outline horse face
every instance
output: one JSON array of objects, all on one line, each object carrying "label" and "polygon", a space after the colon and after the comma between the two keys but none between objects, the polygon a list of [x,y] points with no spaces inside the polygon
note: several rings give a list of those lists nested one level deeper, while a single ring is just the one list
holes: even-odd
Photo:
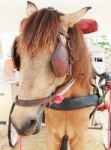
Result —
[{"label": "horse face", "polygon": [[[29,100],[45,98],[49,96],[55,91],[56,87],[63,83],[65,79],[65,76],[61,77],[62,78],[57,78],[54,73],[51,67],[50,60],[50,54],[44,51],[43,53],[42,51],[36,56],[32,58],[31,59],[28,55],[22,56],[21,55],[20,62],[21,60],[20,73],[20,78],[18,95],[19,99],[25,100]],[[12,123],[13,121],[16,127],[17,125],[16,129],[18,129],[18,133],[21,129],[22,127],[22,132],[24,132],[23,129],[25,130],[25,133],[24,133],[19,132],[22,134],[27,134],[27,132],[32,134],[33,133],[35,128],[36,128],[36,122],[38,111],[39,106],[26,108],[26,107],[15,106],[14,111],[12,114]],[[30,124],[30,120],[32,123],[33,121],[32,125],[30,125],[30,129],[26,130],[27,126],[27,124]]]},{"label": "horse face", "polygon": [[[36,99],[40,99],[48,97],[54,92],[57,87],[64,83],[66,79],[66,75],[63,76],[58,78],[54,73],[54,72],[51,66],[50,60],[53,53],[54,47],[54,43],[50,43],[47,47],[39,47],[39,50],[31,55],[30,54],[30,50],[28,53],[28,47],[26,51],[25,47],[22,51],[20,46],[19,50],[17,49],[20,59],[20,77],[18,94],[18,98],[22,100],[26,100],[28,101]],[[16,129],[19,134],[24,135],[30,135],[38,132],[38,127],[37,129],[38,123],[38,110],[40,106],[27,107],[23,107],[19,106],[16,105],[12,114],[11,119],[12,117],[12,122]],[[77,12],[72,14],[66,15],[60,17],[60,28],[61,26],[65,29],[68,28],[78,21],[85,13],[89,8],[90,7],[86,7]],[[31,3],[31,12],[35,12],[32,9],[33,8],[33,4]],[[62,40],[65,46],[65,41],[63,38]],[[35,4],[34,6],[34,10],[36,10]],[[22,36],[21,38],[21,44],[22,42]],[[47,52],[46,48],[47,49],[49,50]],[[43,42],[44,44],[44,39]]]},{"label": "horse face", "polygon": [[[31,57],[27,54],[26,53],[22,55],[20,55],[20,59],[18,59],[20,62],[20,64],[18,63],[20,66],[20,75],[19,88],[18,95],[19,99],[25,100],[29,101],[28,100],[40,99],[48,97],[54,92],[56,88],[64,82],[66,75],[65,75],[62,77],[56,77],[54,71],[51,66],[51,54],[44,50],[40,50],[35,56]],[[13,124],[18,132],[18,133],[23,135],[32,134],[38,131],[34,131],[39,129],[35,128],[37,127],[37,124],[38,110],[40,106],[39,104],[38,106],[32,107],[25,107],[15,106],[14,110],[12,114],[12,120]]]}]

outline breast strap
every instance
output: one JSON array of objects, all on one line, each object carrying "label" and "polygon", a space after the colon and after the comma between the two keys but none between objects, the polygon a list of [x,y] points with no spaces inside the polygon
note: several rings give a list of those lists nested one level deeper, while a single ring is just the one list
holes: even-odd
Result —
[{"label": "breast strap", "polygon": [[70,110],[79,109],[92,106],[97,106],[98,105],[99,97],[99,96],[95,94],[93,95],[87,96],[76,98],[69,99],[65,99],[61,102],[63,103],[57,104],[53,103],[50,107],[50,108],[58,110]]}]

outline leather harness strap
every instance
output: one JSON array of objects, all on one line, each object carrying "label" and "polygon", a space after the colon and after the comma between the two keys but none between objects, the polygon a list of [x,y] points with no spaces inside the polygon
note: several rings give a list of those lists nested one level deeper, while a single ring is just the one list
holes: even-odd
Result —
[{"label": "leather harness strap", "polygon": [[87,107],[96,106],[98,104],[99,96],[97,95],[89,95],[91,96],[87,96],[76,98],[65,99],[61,102],[63,103],[57,104],[53,103],[50,107],[50,108],[58,110],[70,110],[79,109]]},{"label": "leather harness strap", "polygon": [[15,104],[19,106],[28,107],[29,107],[45,104],[49,104],[47,103],[52,104],[54,100],[54,97],[55,99],[57,95],[62,95],[63,97],[63,93],[64,95],[66,91],[67,92],[71,86],[75,83],[76,80],[70,79],[72,80],[70,80],[64,84],[58,87],[54,93],[53,95],[52,93],[52,96],[46,98],[31,100],[22,100],[18,98],[18,95],[16,98]]},{"label": "leather harness strap", "polygon": [[40,105],[45,104],[52,101],[54,99],[54,95],[46,98],[41,99],[29,100],[24,100],[18,99],[18,95],[16,98],[15,104],[19,106],[28,107],[30,107]]},{"label": "leather harness strap", "polygon": [[66,37],[66,39],[70,39],[70,37],[68,33],[69,32],[67,32],[62,28],[60,28],[59,31],[60,34]]}]

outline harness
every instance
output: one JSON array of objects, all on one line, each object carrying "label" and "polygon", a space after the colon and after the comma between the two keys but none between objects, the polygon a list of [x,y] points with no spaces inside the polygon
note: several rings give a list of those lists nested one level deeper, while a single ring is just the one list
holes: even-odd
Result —
[{"label": "harness", "polygon": [[[65,74],[68,78],[68,81],[64,84],[59,86],[51,96],[49,97],[44,98],[40,99],[36,99],[27,101],[28,100],[22,100],[18,99],[18,95],[16,98],[15,104],[20,106],[29,107],[39,105],[46,105],[48,103],[52,103],[57,97],[61,100],[59,101],[63,100],[63,99],[62,95],[69,90],[70,87],[75,83],[75,79],[72,78],[72,71],[71,73],[72,67],[72,62],[70,61],[71,59],[68,51],[64,46],[60,38],[60,35],[63,35],[67,40],[68,42],[69,38],[69,34],[66,31],[61,28],[60,28],[58,32],[57,39],[56,44],[55,42],[55,47],[50,60],[50,64],[54,72],[55,76],[59,78],[64,76]],[[12,59],[14,64],[18,71],[20,68],[20,57],[18,53],[17,52],[17,39],[20,37],[17,37],[14,42],[14,44],[12,50]]]},{"label": "harness", "polygon": [[[65,36],[67,40],[67,43],[70,38],[69,34],[62,29],[60,29],[57,38],[57,43],[55,44],[55,48],[53,53],[51,57],[50,63],[53,70],[56,76],[57,77],[61,77],[65,75],[69,76],[68,77],[68,81],[64,84],[58,87],[55,91],[50,97],[42,98],[43,99],[25,100],[19,99],[17,95],[15,103],[13,103],[10,113],[9,120],[9,125],[11,122],[11,113],[12,113],[15,106],[16,105],[26,107],[30,107],[39,105],[37,121],[37,133],[40,129],[42,120],[43,112],[46,106],[51,108],[52,109],[68,111],[68,110],[81,109],[87,107],[96,106],[90,115],[90,117],[94,114],[99,104],[100,105],[102,103],[108,90],[107,84],[103,85],[102,86],[102,82],[104,79],[107,80],[105,75],[99,75],[95,70],[94,73],[94,77],[96,77],[96,75],[100,77],[99,84],[99,86],[102,90],[102,97],[99,93],[99,92],[98,88],[94,85],[92,84],[93,88],[94,87],[95,94],[83,97],[77,98],[64,99],[63,94],[68,91],[75,82],[77,80],[72,78],[72,71],[71,73],[72,68],[72,64],[71,57],[69,54],[71,52],[68,52],[66,48],[63,45],[61,41],[60,36],[61,35]],[[14,45],[12,53],[12,59],[17,70],[20,70],[20,57],[18,53],[17,52],[17,40],[15,40],[14,43]],[[13,124],[15,128],[17,127]],[[59,101],[56,100],[60,99],[59,100]],[[64,101],[61,100],[65,99],[64,100]]]},{"label": "harness", "polygon": [[[47,106],[53,109],[62,110],[70,110],[83,108],[93,106],[95,106],[95,108],[93,112],[91,113],[90,117],[91,117],[93,113],[94,113],[98,106],[99,105],[100,105],[104,97],[105,96],[100,96],[98,89],[95,85],[93,85],[96,90],[96,94],[78,98],[66,99],[64,99],[63,95],[70,89],[75,82],[77,80],[72,78],[72,59],[68,51],[64,46],[60,38],[60,35],[62,35],[67,39],[67,43],[70,38],[69,34],[63,29],[60,29],[57,37],[57,41],[55,45],[55,48],[50,61],[52,68],[53,69],[56,76],[57,77],[61,77],[65,75],[67,75],[68,79],[68,81],[64,84],[58,87],[57,88],[53,94],[49,97],[43,98],[42,99],[26,100],[19,99],[18,96],[16,98],[15,105],[26,107],[39,106],[38,115],[38,130],[40,130],[40,126],[42,121],[43,111],[45,108]],[[17,52],[17,38],[14,42],[15,46],[13,48],[12,55],[12,59],[18,71],[20,68],[20,57]],[[14,110],[14,107],[13,108]],[[11,116],[11,113],[10,114]]]},{"label": "harness", "polygon": [[70,110],[79,109],[87,107],[96,106],[98,103],[99,96],[97,95],[89,95],[91,96],[86,96],[78,98],[66,99],[65,99],[59,104],[53,103],[50,107],[50,108],[58,110]]},{"label": "harness", "polygon": [[[72,74],[71,69],[72,71],[72,66],[71,59],[68,53],[68,51],[63,45],[60,38],[60,35],[57,38],[57,43],[56,41],[55,49],[51,57],[51,58],[50,62],[56,76],[57,77],[61,77],[65,75],[67,75],[69,79],[66,83],[59,86],[51,96],[44,98],[40,99],[28,100],[22,100],[18,98],[18,95],[16,98],[15,104],[19,106],[28,107],[30,107],[40,105],[45,105],[49,104],[51,109],[57,109],[59,108],[59,110],[66,110],[67,105],[68,106],[67,110],[80,108],[82,107],[95,106],[98,104],[98,100],[100,96],[99,96],[97,87],[96,87],[93,85],[97,92],[96,97],[95,95],[91,96],[88,96],[80,98],[66,99],[62,102],[63,98],[64,100],[63,94],[65,94],[71,87],[75,82],[77,80],[72,78]],[[15,39],[15,47],[12,52],[12,57],[15,65],[18,71],[20,68],[20,57],[17,53],[17,44]],[[61,28],[59,31],[59,35],[60,34],[66,37],[67,41],[69,39],[69,35],[65,30]],[[87,99],[87,103],[83,101],[86,99]],[[94,102],[89,102],[92,101]],[[17,62],[16,60],[17,58]],[[59,103],[59,106],[58,105]],[[76,107],[77,105],[77,108]]]}]

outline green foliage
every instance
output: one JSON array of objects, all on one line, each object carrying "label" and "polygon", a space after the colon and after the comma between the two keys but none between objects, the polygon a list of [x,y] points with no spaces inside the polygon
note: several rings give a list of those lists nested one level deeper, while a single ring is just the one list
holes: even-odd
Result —
[{"label": "green foliage", "polygon": [[107,53],[108,52],[111,52],[111,43],[108,42],[110,41],[108,41],[106,36],[104,35],[103,35],[99,38],[101,38],[101,41],[97,43],[100,47],[105,49]]}]

